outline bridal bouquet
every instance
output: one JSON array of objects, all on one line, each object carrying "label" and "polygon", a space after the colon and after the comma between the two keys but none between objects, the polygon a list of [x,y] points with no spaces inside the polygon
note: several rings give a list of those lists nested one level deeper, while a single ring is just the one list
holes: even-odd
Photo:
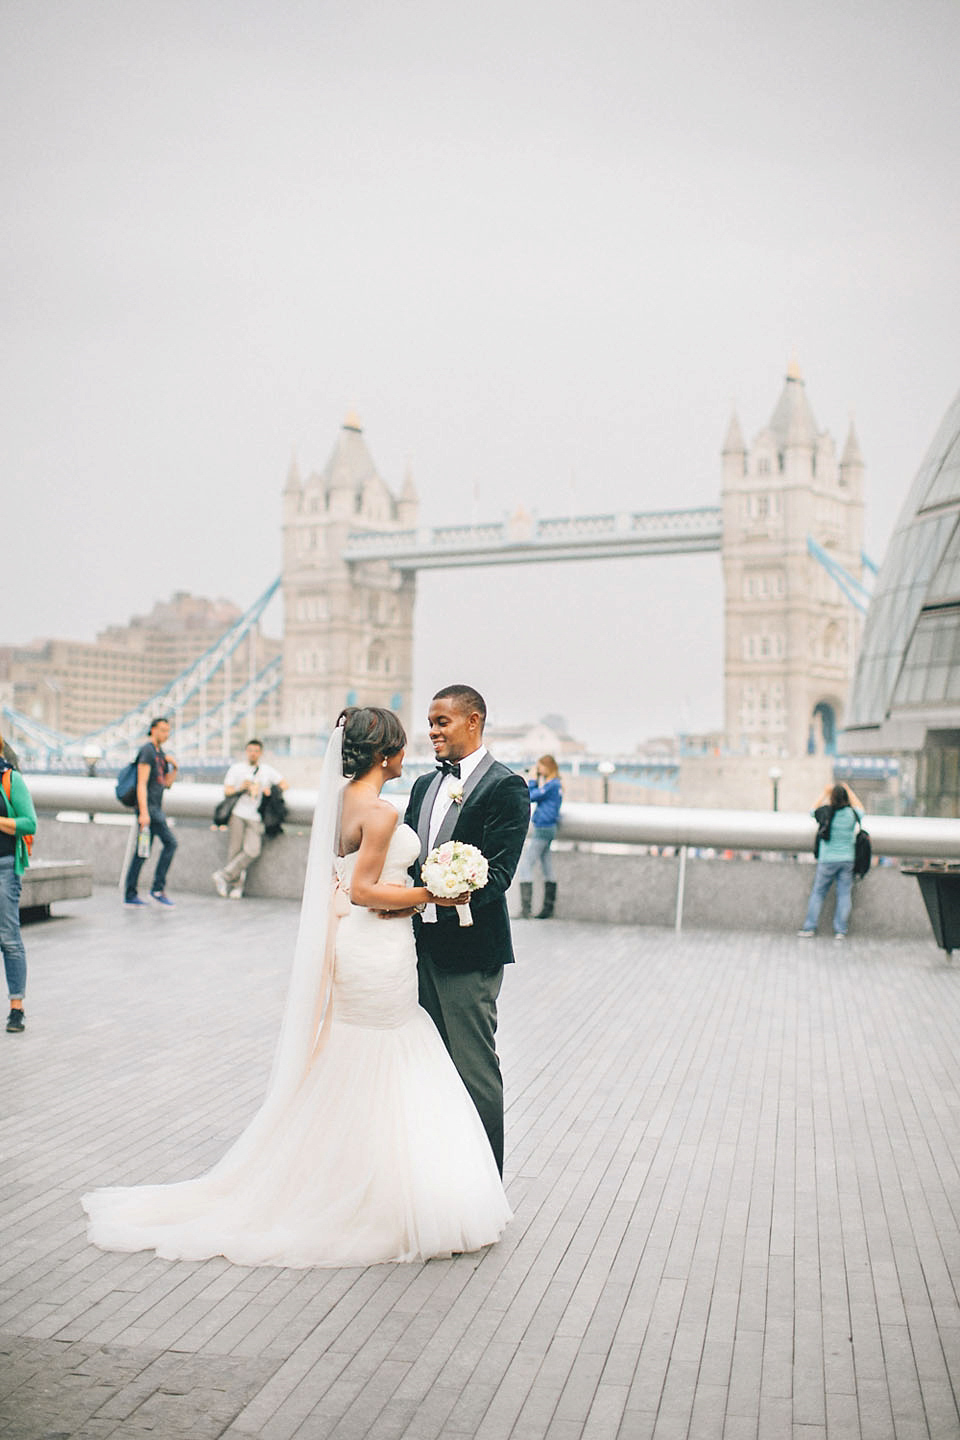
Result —
[{"label": "bridal bouquet", "polygon": [[[444,898],[453,898],[482,888],[488,881],[488,862],[480,850],[475,846],[458,841],[448,841],[430,851],[422,865],[421,879],[433,895]],[[469,904],[456,907],[460,926],[473,925]]]}]

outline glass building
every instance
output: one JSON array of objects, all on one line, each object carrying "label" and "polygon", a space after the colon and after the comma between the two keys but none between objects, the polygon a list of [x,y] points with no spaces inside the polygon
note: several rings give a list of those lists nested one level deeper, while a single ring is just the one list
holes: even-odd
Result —
[{"label": "glass building", "polygon": [[901,809],[906,813],[946,816],[960,816],[960,393],[946,413],[913,482],[878,577],[862,637],[843,743],[847,751],[896,756],[900,759]]}]

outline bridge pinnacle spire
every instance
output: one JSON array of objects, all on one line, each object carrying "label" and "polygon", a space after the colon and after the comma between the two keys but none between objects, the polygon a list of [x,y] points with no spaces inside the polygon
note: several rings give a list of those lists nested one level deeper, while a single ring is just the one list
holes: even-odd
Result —
[{"label": "bridge pinnacle spire", "polygon": [[412,466],[409,458],[406,464],[401,495],[401,499],[407,501],[417,501],[418,495],[413,475]]},{"label": "bridge pinnacle spire", "polygon": [[292,454],[286,482],[285,491],[290,492],[302,489],[302,482],[295,450]]},{"label": "bridge pinnacle spire", "polygon": [[737,454],[742,455],[746,453],[746,448],[736,409],[733,408],[722,450],[722,454]]},{"label": "bridge pinnacle spire", "polygon": [[813,447],[817,442],[818,430],[796,357],[792,354],[786,374],[784,388],[770,421],[769,429],[774,433],[780,451],[792,446]]},{"label": "bridge pinnacle spire", "polygon": [[851,415],[848,433],[841,459],[841,466],[845,469],[855,466],[863,466],[863,459],[852,415]]}]

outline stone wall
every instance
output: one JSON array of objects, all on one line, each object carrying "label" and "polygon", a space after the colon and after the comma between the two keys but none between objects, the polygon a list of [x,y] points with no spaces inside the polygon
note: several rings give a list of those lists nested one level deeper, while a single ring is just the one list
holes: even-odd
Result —
[{"label": "stone wall", "polygon": [[[805,857],[770,860],[688,859],[684,878],[683,930],[743,930],[777,933],[792,932],[801,925],[815,867]],[[657,856],[631,851],[607,854],[572,846],[552,851],[559,885],[558,918],[635,925],[671,926],[675,923],[679,869],[678,856]],[[933,939],[915,878],[902,875],[897,864],[877,865],[855,888],[850,934]],[[119,887],[131,825],[69,823],[43,817],[36,851],[46,859],[79,859],[91,864],[95,883]],[[226,835],[207,826],[182,822],[174,827],[179,846],[167,884],[174,899],[177,890],[214,895],[211,874],[225,859]],[[266,843],[261,861],[250,870],[247,895],[298,899],[302,889],[308,843],[307,831],[292,829]],[[821,921],[821,931],[829,932],[833,897],[829,897]],[[159,846],[155,845],[140,886],[145,892]],[[515,914],[519,904],[515,885],[509,900]],[[539,886],[535,891],[536,909],[539,905]]]}]

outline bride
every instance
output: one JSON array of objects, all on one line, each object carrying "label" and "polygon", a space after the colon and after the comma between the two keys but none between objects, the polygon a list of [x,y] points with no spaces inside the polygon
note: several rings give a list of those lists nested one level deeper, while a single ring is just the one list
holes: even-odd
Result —
[{"label": "bride", "polygon": [[354,1267],[476,1250],[497,1240],[512,1217],[483,1126],[430,1018],[418,1005],[416,958],[411,924],[382,918],[388,911],[408,915],[422,903],[450,904],[409,883],[407,870],[419,854],[419,839],[379,794],[385,781],[400,776],[406,736],[395,714],[371,707],[344,710],[328,746],[311,835],[304,893],[288,997],[267,1094],[259,1111],[216,1166],[198,1179],[176,1184],[100,1190],[83,1197],[91,1242],[110,1251],[152,1249],[163,1258],[196,1260],[220,1254],[241,1265]]}]

